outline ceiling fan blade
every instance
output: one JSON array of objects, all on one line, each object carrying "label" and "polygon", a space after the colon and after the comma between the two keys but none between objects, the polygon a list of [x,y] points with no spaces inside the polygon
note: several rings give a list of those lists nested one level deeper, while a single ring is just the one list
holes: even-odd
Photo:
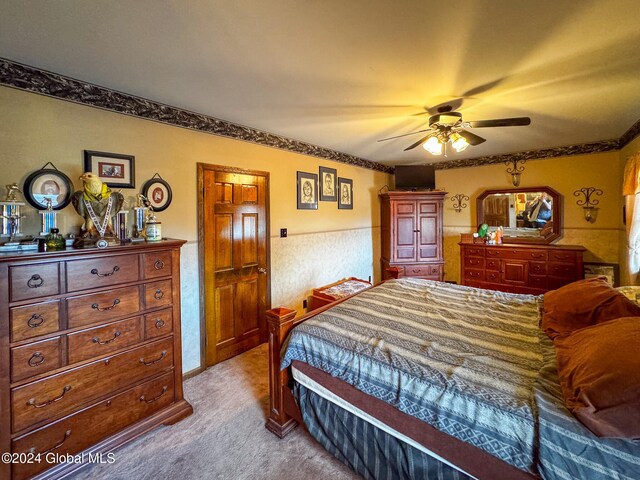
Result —
[{"label": "ceiling fan blade", "polygon": [[426,140],[432,136],[434,135],[430,134],[422,138],[421,139],[410,146],[404,149],[404,151],[407,151],[412,149],[420,145],[426,141]]},{"label": "ceiling fan blade", "polygon": [[378,140],[376,141],[379,142],[385,141],[389,140],[403,137],[432,130],[432,129],[428,128],[430,129],[426,129],[408,133],[406,134],[399,135]]},{"label": "ceiling fan blade", "polygon": [[530,125],[531,121],[530,117],[513,117],[515,118],[510,118],[487,120],[465,122],[465,124],[472,128],[498,127],[517,126],[525,126]]},{"label": "ceiling fan blade", "polygon": [[485,142],[487,140],[483,138],[468,131],[464,130],[460,130],[458,133],[472,146],[475,146]]}]

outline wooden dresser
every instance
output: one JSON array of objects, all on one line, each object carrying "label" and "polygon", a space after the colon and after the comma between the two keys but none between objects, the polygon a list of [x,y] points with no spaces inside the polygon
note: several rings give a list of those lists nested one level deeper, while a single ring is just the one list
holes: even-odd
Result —
[{"label": "wooden dresser", "polygon": [[385,279],[390,278],[386,270],[389,266],[398,268],[400,276],[416,277],[442,281],[444,274],[444,263],[442,243],[442,218],[443,202],[446,192],[434,191],[422,192],[390,191],[381,195],[381,270]]},{"label": "wooden dresser", "polygon": [[539,245],[513,244],[491,245],[460,242],[461,258],[461,282],[465,285],[514,293],[540,294],[583,278],[583,257],[584,247],[568,245]]},{"label": "wooden dresser", "polygon": [[159,242],[113,247],[103,250],[93,249],[38,253],[0,254],[0,412],[0,452],[13,454],[13,464],[0,463],[0,478],[21,480],[41,473],[41,478],[57,478],[80,467],[75,461],[57,464],[67,456],[83,453],[83,460],[91,462],[90,456],[108,452],[158,425],[174,423],[192,413],[192,407],[183,399],[181,361],[180,310],[180,248],[185,241],[169,240]]}]

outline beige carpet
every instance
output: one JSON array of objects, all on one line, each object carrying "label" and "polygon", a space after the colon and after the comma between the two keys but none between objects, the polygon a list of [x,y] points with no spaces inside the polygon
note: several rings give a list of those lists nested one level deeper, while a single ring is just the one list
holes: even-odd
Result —
[{"label": "beige carpet", "polygon": [[264,428],[268,403],[268,366],[266,344],[220,364],[185,382],[185,396],[195,409],[193,415],[174,425],[157,429],[115,451],[116,461],[110,465],[92,465],[73,476],[74,480],[89,479],[129,480],[134,479],[175,480],[208,479],[302,479],[330,478],[334,480],[360,478],[328,453],[300,426],[282,441]]}]

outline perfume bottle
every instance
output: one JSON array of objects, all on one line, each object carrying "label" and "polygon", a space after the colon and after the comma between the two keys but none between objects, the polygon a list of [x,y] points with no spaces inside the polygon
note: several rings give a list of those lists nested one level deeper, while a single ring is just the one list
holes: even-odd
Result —
[{"label": "perfume bottle", "polygon": [[45,236],[45,240],[47,251],[65,250],[66,247],[64,238],[59,232],[59,228],[52,228],[49,234]]}]

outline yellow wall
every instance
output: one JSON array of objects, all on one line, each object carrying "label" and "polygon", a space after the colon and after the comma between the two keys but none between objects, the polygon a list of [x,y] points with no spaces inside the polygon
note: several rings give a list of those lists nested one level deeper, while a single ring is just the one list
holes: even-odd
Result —
[{"label": "yellow wall", "polygon": [[[173,204],[158,216],[163,221],[163,234],[174,238],[197,239],[196,184],[196,163],[200,162],[267,171],[271,173],[271,234],[277,233],[281,227],[287,227],[291,234],[342,230],[379,225],[377,190],[388,182],[388,175],[370,170],[213,135],[206,134],[88,107],[0,86],[0,115],[4,120],[0,135],[1,185],[14,181],[22,185],[27,175],[50,161],[74,180],[76,190],[82,186],[78,178],[83,171],[83,149],[135,155],[136,161],[136,188],[122,191],[131,200],[145,182],[157,172],[170,183],[173,191]],[[350,178],[354,180],[354,210],[338,210],[336,202],[320,202],[318,211],[296,210],[296,170],[317,173],[320,165],[338,169],[338,176]],[[70,205],[61,212],[61,231],[68,232],[82,223]],[[25,224],[30,233],[36,233],[39,227],[36,212],[29,208]]]},{"label": "yellow wall", "polygon": [[[82,187],[78,178],[83,171],[83,149],[135,155],[136,188],[123,190],[124,196],[133,202],[141,186],[157,172],[172,186],[174,200],[168,209],[158,214],[164,236],[189,240],[182,250],[182,326],[184,371],[199,367],[200,345],[200,319],[198,285],[197,211],[197,163],[202,162],[270,172],[271,268],[272,304],[301,310],[303,301],[312,289],[348,276],[379,280],[380,223],[377,191],[390,181],[389,175],[358,167],[162,124],[0,86],[0,118],[4,119],[0,133],[0,187],[13,182],[22,185],[29,174],[51,162],[73,180],[77,190]],[[296,210],[296,170],[318,174],[319,166],[336,168],[339,176],[353,179],[353,210],[338,210],[336,202],[320,202],[318,211]],[[59,225],[62,233],[76,232],[82,221],[71,205],[60,212]],[[22,232],[36,234],[40,231],[39,215],[34,208],[26,206]],[[289,237],[279,238],[280,228],[287,228]]]},{"label": "yellow wall", "polygon": [[[546,185],[558,191],[563,197],[563,237],[556,243],[581,245],[586,246],[585,261],[615,263],[620,263],[620,246],[622,226],[622,170],[619,151],[605,153],[527,161],[521,179],[521,187],[540,186]],[[463,193],[470,197],[467,208],[460,213],[455,212],[451,199],[445,202],[444,218],[445,244],[445,279],[460,281],[459,241],[461,233],[473,232],[477,226],[476,198],[486,189],[513,188],[504,163],[479,167],[445,170],[437,170],[436,175],[436,186],[452,194]],[[593,223],[585,222],[582,208],[576,205],[577,198],[572,193],[580,188],[592,186],[603,190],[604,194],[596,199],[600,201],[597,221]]]}]

